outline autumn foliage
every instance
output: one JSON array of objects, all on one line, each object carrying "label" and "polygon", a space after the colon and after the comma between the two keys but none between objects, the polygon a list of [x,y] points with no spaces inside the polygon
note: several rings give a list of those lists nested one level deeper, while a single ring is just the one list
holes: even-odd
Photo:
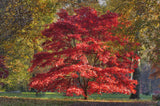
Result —
[{"label": "autumn foliage", "polygon": [[4,63],[4,57],[2,56],[0,56],[0,78],[6,78],[7,77],[9,73],[7,68]]},{"label": "autumn foliage", "polygon": [[76,95],[83,95],[87,99],[88,94],[99,93],[110,93],[117,92],[125,94],[135,93],[134,87],[137,83],[137,81],[131,79],[129,75],[137,65],[138,56],[136,56],[129,45],[134,46],[137,44],[132,42],[132,43],[128,40],[126,35],[117,35],[116,31],[120,23],[118,21],[118,17],[117,13],[107,12],[103,15],[99,15],[96,10],[86,7],[77,9],[75,11],[76,14],[71,16],[64,10],[62,10],[58,13],[59,17],[58,21],[49,25],[46,29],[42,31],[42,34],[48,38],[43,44],[44,52],[36,53],[32,62],[32,66],[29,69],[32,73],[37,66],[41,68],[46,67],[51,67],[43,73],[36,74],[36,76],[32,78],[30,83],[30,87],[38,90],[39,91],[54,91],[65,92],[68,96],[72,96],[75,92]]},{"label": "autumn foliage", "polygon": [[160,67],[160,62],[158,63],[156,63],[152,65],[152,69],[155,69],[155,73],[154,71],[151,75],[150,73],[150,78],[160,78],[160,69],[159,65]]},{"label": "autumn foliage", "polygon": [[[3,78],[7,78],[9,74],[9,72],[5,64],[4,63],[4,56],[0,56],[0,79]],[[5,84],[1,82],[0,81],[0,85],[3,86]]]}]

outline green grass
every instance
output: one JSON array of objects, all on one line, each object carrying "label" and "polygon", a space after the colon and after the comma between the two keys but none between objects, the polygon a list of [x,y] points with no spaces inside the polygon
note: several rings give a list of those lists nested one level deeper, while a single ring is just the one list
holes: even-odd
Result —
[{"label": "green grass", "polygon": [[21,98],[15,97],[0,97],[0,106],[71,106],[73,104],[76,106],[76,104],[87,105],[89,105],[90,106],[98,103],[100,106],[101,102],[103,105],[104,103],[109,104],[107,103],[111,104],[111,105],[116,103],[117,105],[118,106],[120,104],[133,104],[134,102],[135,106],[137,104],[142,104],[144,105],[150,103],[155,104],[153,105],[149,105],[151,106],[155,106],[156,102],[153,103],[152,101],[140,100],[122,100],[122,99],[117,100],[111,99],[113,100],[90,100],[74,99],[58,99],[54,98],[52,99],[36,98],[27,98],[19,97]]},{"label": "green grass", "polygon": [[105,94],[101,95],[95,94],[90,95],[87,101],[82,99],[84,98],[81,96],[67,97],[69,96],[63,96],[63,93],[51,92],[44,92],[46,93],[38,96],[38,98],[35,94],[35,92],[23,92],[21,93],[0,93],[0,106],[68,106],[75,103],[82,103],[82,106],[84,102],[86,103],[103,102],[113,102],[120,103],[118,102],[129,103],[137,103],[135,102],[141,103],[145,103],[152,102],[151,100],[151,96],[141,95],[140,94],[141,99],[139,100],[129,100],[129,95],[119,94]]},{"label": "green grass", "polygon": [[[44,94],[40,93],[37,97],[35,93],[36,92],[23,92],[21,93],[0,93],[0,96],[14,97],[18,97],[33,98],[40,98],[55,99],[83,99],[83,96],[75,96],[73,97],[63,96],[63,93],[51,92],[45,92]],[[121,94],[101,94],[103,95],[96,94],[92,94],[91,96],[90,94],[88,99],[91,100],[129,100],[129,95]],[[140,96],[142,100],[151,100],[152,98],[151,96],[141,95]]]}]

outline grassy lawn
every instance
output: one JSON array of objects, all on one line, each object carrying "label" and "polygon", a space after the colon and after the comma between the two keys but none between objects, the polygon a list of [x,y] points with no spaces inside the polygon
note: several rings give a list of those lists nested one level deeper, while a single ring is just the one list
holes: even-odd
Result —
[{"label": "grassy lawn", "polygon": [[[141,99],[139,100],[129,100],[129,95],[119,94],[105,94],[101,95],[95,94],[90,95],[88,100],[83,100],[83,97],[81,96],[67,97],[69,96],[63,96],[63,93],[51,92],[45,92],[45,94],[41,94],[37,97],[35,93],[36,92],[23,92],[21,93],[0,93],[0,106],[82,106],[80,105],[89,106],[96,105],[97,103],[101,106],[106,106],[115,104],[119,104],[116,106],[122,106],[127,105],[125,106],[130,106],[130,104],[135,104],[133,105],[140,106],[138,105],[143,104],[142,106],[153,106],[151,105],[150,104],[156,104],[155,102],[151,101],[151,96],[141,95],[140,94]],[[154,106],[156,105],[152,105]],[[149,102],[149,105],[148,104]]]},{"label": "grassy lawn", "polygon": [[93,105],[97,106],[98,103],[98,106],[113,106],[111,105],[118,106],[130,106],[131,103],[131,106],[133,106],[133,103],[136,106],[156,106],[156,102],[149,101],[143,100],[113,100],[115,99],[109,100],[90,100],[74,99],[52,99],[36,98],[27,98],[19,97],[21,98],[17,97],[0,97],[0,106],[93,106]]},{"label": "grassy lawn", "polygon": [[75,96],[73,97],[63,96],[63,93],[51,92],[46,92],[43,94],[38,94],[40,95],[36,96],[35,92],[22,92],[20,93],[0,93],[0,106],[66,106],[71,105],[75,103],[83,103],[88,102],[86,103],[101,102],[118,102],[116,103],[123,102],[129,103],[144,102],[151,102],[151,96],[147,96],[143,95],[139,96],[142,98],[139,100],[129,100],[129,95],[119,94],[105,94],[101,95],[95,94],[90,95],[87,101],[84,101],[82,96]]},{"label": "grassy lawn", "polygon": [[[51,99],[49,98],[56,99],[83,99],[83,96],[75,96],[73,97],[63,96],[63,93],[51,92],[45,92],[44,94],[40,93],[37,97],[35,93],[36,92],[23,92],[21,93],[0,93],[0,96],[14,97],[18,97],[33,98],[44,98]],[[88,99],[91,100],[129,100],[129,95],[119,94],[101,94],[103,95],[96,94],[92,94],[91,96],[90,94]],[[152,99],[151,96],[141,95],[140,96],[142,100],[150,100]]]}]

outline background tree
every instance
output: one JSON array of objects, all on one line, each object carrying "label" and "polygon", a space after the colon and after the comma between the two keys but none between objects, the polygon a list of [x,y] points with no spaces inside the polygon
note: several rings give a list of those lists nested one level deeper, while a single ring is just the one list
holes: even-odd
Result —
[{"label": "background tree", "polygon": [[[44,28],[43,24],[47,24],[48,23],[53,22],[56,16],[54,15],[59,5],[56,1],[48,1],[44,2],[44,0],[33,0],[35,1],[27,0],[10,0],[6,1],[2,0],[4,1],[0,1],[0,42],[1,40],[0,49],[0,54],[6,56],[6,61],[8,68],[12,71],[8,78],[4,80],[2,80],[9,86],[13,86],[13,80],[16,76],[15,82],[21,84],[18,82],[22,82],[26,77],[26,80],[30,78],[27,78],[29,73],[27,71],[30,65],[30,62],[33,56],[36,51],[41,51],[42,49],[39,45],[43,40],[45,38],[40,38],[36,39],[37,36],[41,35],[41,33],[36,33],[39,32]],[[25,77],[23,78],[19,76],[21,76]],[[16,87],[16,83],[15,84]]]},{"label": "background tree", "polygon": [[[126,94],[135,93],[134,88],[136,81],[130,79],[129,74],[133,72],[132,68],[136,67],[137,63],[138,56],[134,54],[129,48],[135,47],[135,43],[129,43],[126,36],[116,35],[116,29],[118,26],[117,14],[109,12],[103,15],[98,16],[97,11],[91,8],[83,8],[75,10],[76,15],[69,15],[65,10],[61,10],[58,14],[60,18],[59,18],[57,22],[51,24],[41,33],[49,39],[44,42],[43,45],[44,52],[40,52],[34,55],[33,63],[29,70],[34,72],[35,67],[50,67],[50,69],[38,74],[31,79],[30,87],[38,90],[39,91],[57,91],[66,92],[67,95],[73,95],[74,92],[77,95],[83,95],[87,99],[88,94],[97,93],[107,93],[118,92]],[[127,46],[132,45],[132,47]]]},{"label": "background tree", "polygon": [[99,10],[101,8],[100,5],[99,1],[97,0],[65,0],[65,2],[61,2],[62,7],[67,10],[69,14],[74,14],[74,9],[80,8],[83,7],[87,7],[96,8],[94,9]]},{"label": "background tree", "polygon": [[156,79],[160,78],[160,66],[159,68],[160,64],[160,63],[157,63],[152,66],[152,70],[156,70],[150,75],[150,78],[155,79],[153,78],[158,78]]},{"label": "background tree", "polygon": [[[131,0],[133,1],[125,0],[120,0],[122,1],[116,0],[108,0],[107,3],[108,8],[109,8],[113,11],[122,14],[122,15],[125,20],[129,20],[131,23],[131,24],[130,28],[125,31],[127,33],[133,37],[131,40],[133,40],[141,42],[141,47],[137,52],[141,57],[142,58],[153,63],[157,63],[159,60],[159,54],[156,52],[159,52],[158,47],[159,49],[159,43],[157,42],[157,38],[159,39],[159,17],[160,3],[156,0]],[[131,98],[139,98],[139,92],[138,94],[139,89],[139,85],[137,85],[137,93],[132,95]],[[139,74],[137,73],[140,73],[139,70],[135,69],[136,70],[133,75],[134,77],[135,75],[135,79],[139,79]],[[123,20],[122,18],[121,20]]]}]

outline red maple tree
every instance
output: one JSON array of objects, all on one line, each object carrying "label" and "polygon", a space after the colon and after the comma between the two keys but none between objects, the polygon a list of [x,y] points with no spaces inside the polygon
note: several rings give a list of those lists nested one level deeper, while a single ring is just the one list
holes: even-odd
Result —
[{"label": "red maple tree", "polygon": [[46,72],[37,74],[32,78],[30,83],[30,87],[35,89],[39,91],[53,91],[66,92],[67,95],[71,96],[75,93],[77,95],[83,95],[87,100],[88,94],[99,93],[110,93],[117,92],[125,94],[135,93],[134,87],[137,81],[131,79],[129,74],[133,72],[133,68],[136,67],[137,63],[138,56],[135,55],[128,45],[134,46],[135,44],[128,41],[127,36],[123,35],[116,35],[116,29],[120,23],[118,21],[118,16],[116,13],[108,12],[103,15],[99,15],[96,10],[88,7],[83,7],[75,10],[76,15],[70,15],[63,9],[58,13],[59,17],[58,21],[49,25],[46,29],[42,31],[42,34],[48,38],[42,45],[45,51],[35,54],[32,63],[33,63],[29,70],[33,72],[35,67],[52,67]]}]

